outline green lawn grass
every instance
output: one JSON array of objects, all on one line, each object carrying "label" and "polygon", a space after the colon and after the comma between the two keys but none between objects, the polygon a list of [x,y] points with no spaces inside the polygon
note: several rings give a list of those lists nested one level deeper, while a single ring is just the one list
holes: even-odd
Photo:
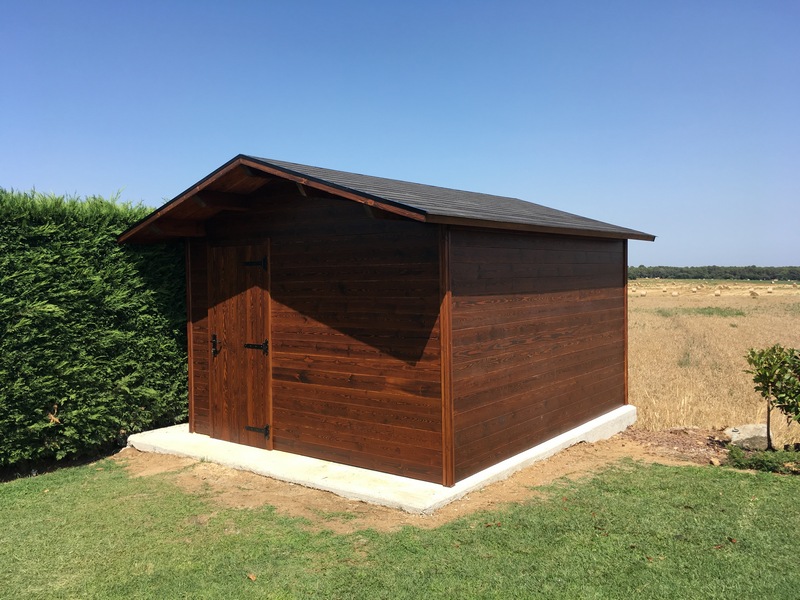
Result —
[{"label": "green lawn grass", "polygon": [[272,508],[224,509],[202,494],[186,495],[165,476],[131,478],[112,460],[0,484],[0,595],[4,598],[370,598],[677,598],[684,599],[741,598],[797,599],[800,587],[796,558],[800,543],[799,478],[706,467],[671,467],[623,462],[591,479],[553,484],[530,502],[471,515],[431,531],[409,527],[392,534],[370,530],[344,535],[314,530],[303,520],[279,516]]}]

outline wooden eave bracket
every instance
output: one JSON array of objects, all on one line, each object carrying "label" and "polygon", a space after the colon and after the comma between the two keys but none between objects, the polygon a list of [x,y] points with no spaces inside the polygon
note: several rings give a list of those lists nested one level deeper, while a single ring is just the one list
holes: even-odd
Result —
[{"label": "wooden eave bracket", "polygon": [[243,212],[249,208],[250,204],[247,196],[236,194],[203,190],[192,196],[192,201],[199,207],[209,209],[214,212],[228,211]]},{"label": "wooden eave bracket", "polygon": [[238,166],[250,177],[266,179],[271,179],[273,175],[259,168],[255,168],[243,162]]},{"label": "wooden eave bracket", "polygon": [[174,237],[189,237],[193,238],[206,236],[205,224],[200,221],[181,220],[165,218],[161,218],[148,226],[149,231],[159,236]]},{"label": "wooden eave bracket", "polygon": [[304,197],[308,198],[309,196],[308,190],[305,185],[302,184],[298,182],[295,182],[297,188],[300,194]]}]

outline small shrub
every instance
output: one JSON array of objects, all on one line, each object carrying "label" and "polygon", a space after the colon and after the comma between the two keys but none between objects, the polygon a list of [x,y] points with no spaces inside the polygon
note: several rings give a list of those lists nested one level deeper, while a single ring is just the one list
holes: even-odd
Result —
[{"label": "small shrub", "polygon": [[749,469],[775,473],[800,475],[800,452],[794,451],[757,451],[747,452],[737,446],[731,446],[728,455],[728,464],[733,467],[741,469]]},{"label": "small shrub", "polygon": [[800,422],[800,352],[793,348],[785,348],[778,343],[769,348],[760,350],[750,349],[746,358],[752,369],[745,371],[753,375],[754,387],[767,401],[767,427],[768,449],[773,450],[770,430],[772,409],[777,408],[783,412],[788,421],[795,421]]}]

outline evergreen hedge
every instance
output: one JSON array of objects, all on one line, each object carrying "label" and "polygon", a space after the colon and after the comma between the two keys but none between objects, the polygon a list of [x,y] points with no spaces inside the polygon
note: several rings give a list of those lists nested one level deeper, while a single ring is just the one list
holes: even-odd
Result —
[{"label": "evergreen hedge", "polygon": [[117,245],[116,236],[150,210],[97,197],[81,199],[0,190],[0,467],[97,454],[125,441],[129,433],[186,420],[187,404],[184,263],[180,244],[141,247]]}]

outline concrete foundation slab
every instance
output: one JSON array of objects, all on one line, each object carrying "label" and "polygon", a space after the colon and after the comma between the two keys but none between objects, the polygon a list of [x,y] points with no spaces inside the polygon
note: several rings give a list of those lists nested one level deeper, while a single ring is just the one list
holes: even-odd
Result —
[{"label": "concrete foundation slab", "polygon": [[515,472],[579,442],[592,442],[608,438],[632,425],[636,419],[636,408],[630,405],[621,407],[469,477],[450,488],[439,485],[278,451],[269,451],[214,439],[205,435],[190,433],[186,424],[131,435],[127,444],[141,451],[170,454],[203,460],[312,488],[328,491],[347,498],[404,510],[416,514],[430,514],[439,508],[489,484],[507,478]]}]

